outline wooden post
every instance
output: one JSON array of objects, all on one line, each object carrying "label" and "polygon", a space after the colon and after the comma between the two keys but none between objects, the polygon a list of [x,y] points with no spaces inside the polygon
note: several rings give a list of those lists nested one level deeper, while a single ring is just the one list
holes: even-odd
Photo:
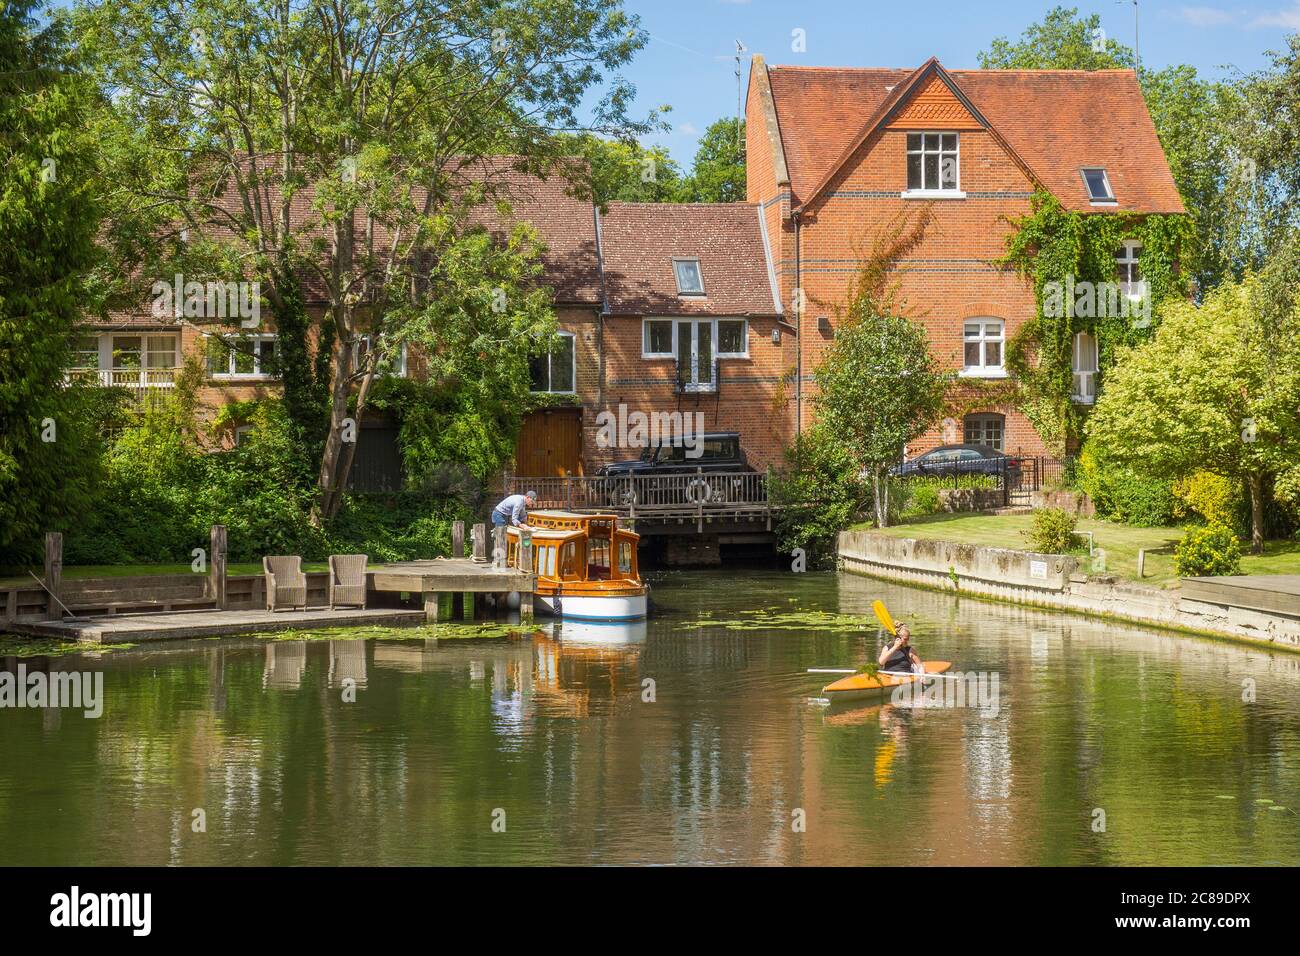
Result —
[{"label": "wooden post", "polygon": [[701,496],[701,490],[705,487],[702,476],[702,467],[697,465],[696,501],[697,509],[697,533],[703,534],[703,506],[704,500]]},{"label": "wooden post", "polygon": [[211,526],[210,537],[210,571],[212,586],[212,594],[217,610],[227,610],[227,527],[219,524]]},{"label": "wooden post", "polygon": [[570,472],[566,471],[565,478],[566,510],[573,511],[572,481],[572,477]]},{"label": "wooden post", "polygon": [[534,596],[532,591],[524,591],[520,593],[520,608],[521,622],[532,622],[534,618]]},{"label": "wooden post", "polygon": [[422,593],[423,605],[427,623],[437,623],[439,615],[439,593],[431,591],[426,591]]},{"label": "wooden post", "polygon": [[[452,539],[451,546],[453,559],[463,559],[465,555],[465,526],[463,521],[455,521],[452,525]],[[453,596],[452,616],[453,620],[460,620],[464,615],[464,592],[455,592]]]},{"label": "wooden post", "polygon": [[484,523],[479,523],[472,526],[471,532],[472,550],[472,560],[476,563],[487,563],[486,544],[486,527]]},{"label": "wooden post", "polygon": [[16,587],[8,590],[6,602],[5,619],[6,623],[14,623],[17,619],[17,600],[18,590]]},{"label": "wooden post", "polygon": [[1144,578],[1144,570],[1146,549],[1139,549],[1137,560],[1137,574],[1139,579]]},{"label": "wooden post", "polygon": [[493,551],[492,562],[494,569],[503,569],[506,565],[506,530],[505,526],[494,526],[493,531]]},{"label": "wooden post", "polygon": [[63,615],[62,609],[59,603],[61,587],[63,536],[58,532],[47,532],[45,536],[45,554],[44,563],[45,583],[47,590],[47,620],[61,620]]}]

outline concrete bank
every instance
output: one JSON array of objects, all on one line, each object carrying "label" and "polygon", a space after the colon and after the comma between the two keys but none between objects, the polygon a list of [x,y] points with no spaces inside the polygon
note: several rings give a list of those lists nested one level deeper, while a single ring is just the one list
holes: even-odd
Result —
[{"label": "concrete bank", "polygon": [[[1294,576],[1206,579],[1189,579],[1181,589],[1158,589],[1129,582],[1090,578],[1082,572],[1079,557],[1036,553],[927,539],[902,538],[865,531],[844,531],[838,537],[838,558],[842,571],[996,600],[1119,619],[1143,624],[1180,629],[1300,650],[1300,580]],[[1260,599],[1261,581],[1267,585],[1268,600]],[[1199,585],[1214,580],[1214,588]]]}]

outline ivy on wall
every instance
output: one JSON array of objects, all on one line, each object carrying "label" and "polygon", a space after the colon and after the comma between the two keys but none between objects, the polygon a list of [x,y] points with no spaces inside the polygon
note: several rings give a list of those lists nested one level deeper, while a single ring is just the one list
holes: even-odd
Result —
[{"label": "ivy on wall", "polygon": [[[1049,447],[1060,453],[1080,440],[1085,410],[1073,402],[1073,335],[1089,331],[1097,338],[1099,380],[1114,362],[1120,349],[1148,338],[1159,323],[1161,304],[1172,298],[1185,298],[1188,292],[1177,268],[1180,245],[1190,237],[1192,227],[1184,214],[1083,213],[1065,210],[1055,198],[1040,190],[1032,197],[1030,214],[1010,222],[1015,230],[1007,239],[1007,254],[998,264],[1013,269],[1033,284],[1037,313],[1006,344],[1006,362],[1014,384],[984,386],[998,394],[980,394],[981,401],[1014,399]],[[1125,239],[1141,242],[1140,271],[1147,288],[1147,302],[1137,307],[1121,296],[1102,308],[1103,296],[1074,300],[1088,291],[1080,284],[1115,284],[1118,279],[1116,256]],[[1068,308],[1061,307],[1067,298],[1074,304]]]}]

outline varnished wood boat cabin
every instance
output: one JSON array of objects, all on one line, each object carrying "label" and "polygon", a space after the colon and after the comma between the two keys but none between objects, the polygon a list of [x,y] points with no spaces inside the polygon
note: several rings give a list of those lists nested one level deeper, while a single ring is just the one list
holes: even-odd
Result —
[{"label": "varnished wood boat cabin", "polygon": [[595,620],[627,620],[646,616],[648,590],[640,578],[637,559],[638,533],[618,527],[618,517],[613,514],[583,514],[561,511],[531,511],[528,520],[531,531],[526,540],[532,555],[519,553],[526,537],[516,528],[507,528],[507,561],[510,567],[531,566],[536,576],[536,596],[542,610],[561,617]]}]

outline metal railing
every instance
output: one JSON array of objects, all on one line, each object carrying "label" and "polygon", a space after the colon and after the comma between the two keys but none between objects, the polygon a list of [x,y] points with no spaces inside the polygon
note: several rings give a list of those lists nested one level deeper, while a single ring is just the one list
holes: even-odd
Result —
[{"label": "metal railing", "polygon": [[768,495],[768,474],[757,472],[708,472],[700,468],[693,472],[665,475],[637,476],[582,476],[548,477],[506,476],[504,492],[511,494],[533,490],[538,493],[537,509],[561,509],[582,512],[610,512],[632,519],[693,518],[700,519],[724,516],[738,518],[768,518],[772,510]]},{"label": "metal railing", "polygon": [[720,364],[716,358],[710,363],[711,379],[707,382],[690,382],[692,368],[683,365],[680,358],[674,360],[675,366],[674,393],[679,394],[715,394],[719,392],[720,386],[719,378],[721,370]]}]

